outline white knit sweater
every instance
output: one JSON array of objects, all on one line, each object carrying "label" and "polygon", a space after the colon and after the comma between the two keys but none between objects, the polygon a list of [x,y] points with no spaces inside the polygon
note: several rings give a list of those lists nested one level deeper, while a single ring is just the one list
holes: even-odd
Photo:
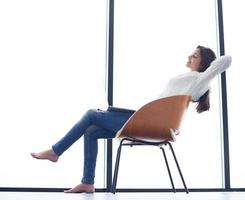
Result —
[{"label": "white knit sweater", "polygon": [[210,81],[217,75],[225,71],[230,65],[232,60],[231,56],[221,56],[215,60],[211,63],[210,67],[208,67],[206,71],[202,72],[192,71],[182,74],[171,79],[169,81],[165,90],[161,93],[160,98],[165,97],[179,95],[189,95],[191,96],[193,101],[198,101],[199,99],[209,88]]}]

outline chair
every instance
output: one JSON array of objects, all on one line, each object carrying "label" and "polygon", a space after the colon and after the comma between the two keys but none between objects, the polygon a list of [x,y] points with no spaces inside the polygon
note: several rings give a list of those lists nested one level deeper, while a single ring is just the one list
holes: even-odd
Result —
[{"label": "chair", "polygon": [[179,165],[173,148],[171,142],[176,140],[176,135],[179,134],[179,130],[183,116],[185,112],[188,107],[190,100],[190,96],[184,95],[175,96],[163,98],[153,101],[145,105],[135,112],[128,120],[118,133],[117,136],[121,140],[118,148],[117,153],[111,192],[115,194],[121,153],[122,146],[128,146],[147,145],[158,146],[162,151],[173,190],[173,192],[176,192],[170,169],[164,148],[164,146],[168,145],[172,154],[186,193],[189,192],[184,180],[181,170]]}]

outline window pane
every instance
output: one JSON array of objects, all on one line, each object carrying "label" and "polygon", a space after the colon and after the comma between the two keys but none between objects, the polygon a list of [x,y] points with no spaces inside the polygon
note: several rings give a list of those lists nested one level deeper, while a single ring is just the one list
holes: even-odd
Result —
[{"label": "window pane", "polygon": [[245,138],[243,131],[243,125],[244,121],[242,115],[245,111],[244,104],[245,99],[240,90],[245,83],[243,76],[244,71],[243,45],[245,41],[244,37],[245,31],[241,25],[245,16],[244,10],[245,6],[243,1],[235,0],[236,1],[227,0],[223,0],[224,16],[225,40],[226,54],[233,56],[232,67],[227,73],[227,84],[228,100],[229,128],[230,150],[230,158],[231,180],[231,186],[237,188],[241,187],[244,188],[245,182],[245,160],[242,154],[245,150],[244,142]]},{"label": "window pane", "polygon": [[[87,109],[92,107],[105,106],[105,84],[104,79],[105,75],[106,13],[107,0],[86,0],[82,1],[74,0],[69,1],[47,0],[38,1],[34,0],[9,0],[0,2],[0,70],[0,89],[1,93],[0,108],[0,155],[1,159],[0,182],[0,187],[71,187],[80,182],[83,165],[83,140],[80,140],[62,156],[57,164],[32,159],[29,153],[33,151],[38,151],[48,148],[65,134],[80,118]],[[104,141],[100,140],[96,183],[95,187],[104,187]]]},{"label": "window pane", "polygon": [[[174,76],[189,71],[185,66],[188,55],[199,45],[208,46],[216,51],[216,32],[215,1],[209,0],[164,1],[160,0],[116,0],[115,5],[115,46],[114,105],[124,107],[137,109],[142,105],[158,97],[169,79]],[[195,105],[191,104],[182,127],[182,131],[177,141],[174,145],[188,186],[192,188],[222,188],[222,170],[221,147],[219,93],[219,79],[217,78],[212,82],[211,105],[211,110],[205,113],[197,114],[195,110]],[[123,150],[118,182],[118,187],[131,188],[158,188],[171,187],[161,152],[157,149],[136,147]],[[119,144],[116,141],[114,152]],[[182,187],[179,180],[177,186]]]}]

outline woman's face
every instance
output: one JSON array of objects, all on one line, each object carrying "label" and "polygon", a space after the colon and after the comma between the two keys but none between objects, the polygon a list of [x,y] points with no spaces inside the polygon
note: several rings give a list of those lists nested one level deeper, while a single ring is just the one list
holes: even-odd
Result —
[{"label": "woman's face", "polygon": [[197,48],[188,58],[188,62],[186,64],[187,67],[191,69],[191,71],[198,71],[199,67],[200,67],[201,61],[200,49]]}]

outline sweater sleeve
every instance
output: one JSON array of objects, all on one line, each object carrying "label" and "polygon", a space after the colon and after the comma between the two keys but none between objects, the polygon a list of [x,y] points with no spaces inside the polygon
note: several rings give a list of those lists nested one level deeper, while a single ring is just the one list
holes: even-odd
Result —
[{"label": "sweater sleeve", "polygon": [[232,59],[231,56],[220,56],[219,58],[215,59],[207,69],[199,74],[198,78],[195,83],[194,91],[191,91],[195,94],[197,94],[201,95],[200,93],[206,92],[201,90],[206,89],[205,86],[208,86],[209,82],[217,75],[222,73],[223,72],[229,67],[230,67]]},{"label": "sweater sleeve", "polygon": [[200,80],[198,81],[203,81],[208,82],[212,79],[217,75],[225,71],[231,64],[232,59],[231,56],[222,56],[216,59],[211,63],[210,67],[206,68],[208,69],[202,73],[201,74],[199,78]]}]

